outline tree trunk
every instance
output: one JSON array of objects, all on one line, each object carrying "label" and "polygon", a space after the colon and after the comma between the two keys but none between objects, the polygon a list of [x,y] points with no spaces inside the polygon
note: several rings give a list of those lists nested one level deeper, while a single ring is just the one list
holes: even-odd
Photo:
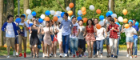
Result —
[{"label": "tree trunk", "polygon": [[[14,0],[7,0],[7,11],[6,15],[8,16],[9,15],[14,15]],[[6,18],[6,20],[7,20],[7,19]]]},{"label": "tree trunk", "polygon": [[29,7],[29,0],[24,0],[24,15],[25,13],[27,17],[26,11]]},{"label": "tree trunk", "polygon": [[109,10],[112,10],[110,11],[115,12],[114,9],[115,3],[114,5],[115,1],[113,0],[108,0],[108,4]]},{"label": "tree trunk", "polygon": [[[2,20],[3,8],[3,0],[0,0],[0,28],[2,28]],[[2,30],[0,30],[0,45],[1,47],[3,43],[1,42],[3,42],[2,39]]]}]

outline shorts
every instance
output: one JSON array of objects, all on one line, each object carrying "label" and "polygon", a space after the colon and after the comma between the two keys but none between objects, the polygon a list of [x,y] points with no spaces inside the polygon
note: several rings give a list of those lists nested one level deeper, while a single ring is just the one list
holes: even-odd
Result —
[{"label": "shorts", "polygon": [[15,38],[15,44],[19,44],[19,40],[17,35]]},{"label": "shorts", "polygon": [[108,45],[109,45],[109,38],[108,36],[105,40],[105,44]]},{"label": "shorts", "polygon": [[52,41],[54,42],[52,43],[57,42],[57,35],[55,35],[53,39],[55,39]]},{"label": "shorts", "polygon": [[131,37],[126,37],[126,42],[134,42],[133,38],[134,39],[135,38]]},{"label": "shorts", "polygon": [[41,49],[41,45],[42,44],[38,45],[38,49]]},{"label": "shorts", "polygon": [[78,39],[78,47],[82,49],[85,47],[85,43],[86,43],[84,39]]},{"label": "shorts", "polygon": [[51,39],[53,42],[54,36],[54,35],[51,35]]}]

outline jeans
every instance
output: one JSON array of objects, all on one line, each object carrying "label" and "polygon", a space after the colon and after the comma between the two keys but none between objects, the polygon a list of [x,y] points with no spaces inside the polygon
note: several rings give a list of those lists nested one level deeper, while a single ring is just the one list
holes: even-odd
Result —
[{"label": "jeans", "polygon": [[75,53],[78,49],[78,39],[76,38],[70,38],[70,45],[72,52],[72,54],[76,54]]},{"label": "jeans", "polygon": [[119,41],[121,38],[120,36],[118,39],[117,51],[117,56],[119,53]]},{"label": "jeans", "polygon": [[62,40],[63,46],[63,50],[65,54],[68,54],[69,44],[69,35],[62,35]]},{"label": "jeans", "polygon": [[94,50],[93,54],[94,56],[97,52],[97,49],[96,40],[93,45],[93,50]]},{"label": "jeans", "polygon": [[99,50],[102,55],[103,53],[103,44],[104,40],[96,40],[97,50],[98,52]]},{"label": "jeans", "polygon": [[109,39],[110,46],[111,54],[117,55],[117,51],[118,39],[110,38]]},{"label": "jeans", "polygon": [[134,51],[133,49],[133,55],[137,55],[137,44],[138,38],[134,38],[134,45],[133,47]]}]

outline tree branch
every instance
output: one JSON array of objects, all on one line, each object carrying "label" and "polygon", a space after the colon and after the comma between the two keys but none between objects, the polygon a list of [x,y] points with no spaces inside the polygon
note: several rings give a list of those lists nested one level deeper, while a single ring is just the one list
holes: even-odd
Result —
[{"label": "tree branch", "polygon": [[57,2],[64,11],[67,12],[65,8],[60,4],[59,0],[57,0]]}]

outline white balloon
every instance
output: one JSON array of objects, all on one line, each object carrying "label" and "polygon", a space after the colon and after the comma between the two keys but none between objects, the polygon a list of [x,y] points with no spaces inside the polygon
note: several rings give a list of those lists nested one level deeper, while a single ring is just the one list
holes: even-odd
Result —
[{"label": "white balloon", "polygon": [[71,20],[70,16],[68,16],[68,20]]},{"label": "white balloon", "polygon": [[123,22],[123,17],[119,16],[118,19],[119,22]]},{"label": "white balloon", "polygon": [[29,9],[27,9],[26,12],[27,14],[31,14],[31,10]]},{"label": "white balloon", "polygon": [[63,18],[61,17],[59,17],[58,20],[58,22],[62,22]]},{"label": "white balloon", "polygon": [[92,5],[90,5],[89,8],[90,10],[94,10],[94,6]]},{"label": "white balloon", "polygon": [[71,10],[70,7],[66,7],[66,10],[69,11]]},{"label": "white balloon", "polygon": [[113,18],[117,18],[117,14],[114,13],[110,16]]},{"label": "white balloon", "polygon": [[45,18],[45,14],[41,14],[40,18],[43,19]]},{"label": "white balloon", "polygon": [[54,10],[50,10],[50,14],[53,15],[55,14],[55,11]]},{"label": "white balloon", "polygon": [[61,16],[61,11],[56,11],[56,14],[54,15]]},{"label": "white balloon", "polygon": [[32,13],[31,15],[30,13],[28,16],[28,19],[32,19],[33,17]]},{"label": "white balloon", "polygon": [[104,21],[100,21],[99,24],[102,26],[104,26]]},{"label": "white balloon", "polygon": [[78,15],[82,15],[82,11],[80,10],[78,10]]}]

